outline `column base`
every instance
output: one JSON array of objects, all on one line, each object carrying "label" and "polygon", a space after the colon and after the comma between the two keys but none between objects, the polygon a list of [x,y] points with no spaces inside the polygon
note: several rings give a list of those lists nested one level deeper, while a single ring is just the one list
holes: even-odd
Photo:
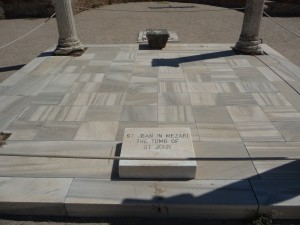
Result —
[{"label": "column base", "polygon": [[261,46],[261,41],[259,40],[242,40],[240,39],[236,44],[233,50],[239,53],[245,54],[248,55],[261,55],[263,54],[263,50]]},{"label": "column base", "polygon": [[82,44],[77,37],[73,38],[61,39],[59,39],[58,44],[55,50],[54,51],[54,55],[58,55],[63,56],[73,55],[75,53],[82,53],[85,51],[85,47]]}]

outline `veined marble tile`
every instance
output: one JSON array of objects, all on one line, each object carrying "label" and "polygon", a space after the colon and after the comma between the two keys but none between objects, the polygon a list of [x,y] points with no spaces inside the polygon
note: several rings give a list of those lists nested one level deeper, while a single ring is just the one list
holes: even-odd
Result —
[{"label": "veined marble tile", "polygon": [[215,124],[201,123],[197,123],[198,132],[200,137],[201,142],[202,141],[241,141],[241,139],[239,134],[234,124]]},{"label": "veined marble tile", "polygon": [[237,121],[236,126],[241,137],[242,137],[243,141],[285,141],[281,135],[275,127],[271,123],[267,121],[263,121],[255,122],[251,121],[253,122],[238,122]]},{"label": "veined marble tile", "polygon": [[230,116],[226,107],[222,106],[193,106],[193,111],[196,122],[203,123],[217,123],[228,124],[232,124],[233,122]]},{"label": "veined marble tile", "polygon": [[123,107],[124,106],[90,106],[83,120],[84,121],[119,121]]},{"label": "veined marble tile", "polygon": [[291,106],[291,105],[281,93],[253,93],[252,95],[260,106]]},{"label": "veined marble tile", "polygon": [[274,157],[288,157],[286,158],[293,157],[299,157],[300,155],[300,142],[244,142],[245,145],[251,157],[267,157],[265,158]]},{"label": "veined marble tile", "polygon": [[6,150],[3,153],[20,155],[21,156],[25,154],[35,156],[60,156],[73,157],[71,156],[78,157],[107,157],[114,156],[116,147],[119,142],[110,142],[88,141],[7,141],[7,145],[2,148]]},{"label": "veined marble tile", "polygon": [[242,82],[217,82],[215,83],[217,90],[217,92],[222,93],[233,93],[237,94],[246,93],[246,90],[241,83]]},{"label": "veined marble tile", "polygon": [[153,74],[141,73],[137,73],[133,74],[131,78],[131,82],[157,82],[158,78],[157,79],[157,74]]},{"label": "veined marble tile", "polygon": [[[183,74],[183,70],[181,66],[176,67],[171,65],[172,66],[159,66],[158,69],[158,74]],[[163,60],[165,60],[164,58]]]},{"label": "veined marble tile", "polygon": [[53,85],[71,85],[77,80],[80,75],[77,73],[71,73],[69,74],[58,74],[53,80],[50,84]]},{"label": "veined marble tile", "polygon": [[134,74],[132,75],[139,74],[149,74],[157,76],[158,74],[158,68],[156,67],[152,67],[152,58],[151,60],[147,60],[146,63],[144,59],[142,62],[140,60],[136,60],[136,62],[132,72]]},{"label": "veined marble tile", "polygon": [[159,93],[158,96],[158,105],[191,105],[190,98],[188,93],[173,93],[170,92],[166,93]]},{"label": "veined marble tile", "polygon": [[104,93],[95,93],[95,94],[90,104],[93,105],[111,106],[119,106],[124,104],[125,98],[126,93],[124,92],[116,92],[108,93],[102,92]]},{"label": "veined marble tile", "polygon": [[112,62],[110,61],[90,61],[88,65],[82,68],[80,72],[81,74],[88,73],[94,73],[92,74],[101,73],[105,73],[109,71],[111,67],[110,67]]},{"label": "veined marble tile", "polygon": [[104,78],[104,82],[108,80],[112,81],[129,82],[130,82],[131,78],[131,73],[119,72],[114,72],[116,73],[108,72],[110,73],[106,73]]},{"label": "veined marble tile", "polygon": [[113,73],[132,73],[134,64],[133,62],[129,62],[125,61],[126,62],[121,62],[113,61],[113,62],[110,67],[108,71],[108,72]]},{"label": "veined marble tile", "polygon": [[133,121],[131,122],[119,122],[118,131],[117,130],[116,140],[119,141],[123,141],[124,136],[124,132],[126,128],[142,128],[140,127],[147,128],[157,128],[157,121],[153,122],[137,122]]},{"label": "veined marble tile", "polygon": [[130,105],[132,106],[125,106],[123,107],[123,111],[121,115],[121,120],[119,121],[135,121],[148,122],[152,122],[157,121],[157,106],[148,105],[140,106]]},{"label": "veined marble tile", "polygon": [[158,99],[158,94],[156,93],[127,93],[126,96],[124,105],[157,105]]},{"label": "veined marble tile", "polygon": [[96,94],[94,93],[89,93],[81,92],[79,93],[66,93],[66,94],[62,100],[60,104],[61,105],[66,106],[64,105],[82,106],[91,105]]},{"label": "veined marble tile", "polygon": [[270,121],[276,122],[277,121],[300,121],[300,114],[294,107],[290,106],[263,106],[262,108],[268,117]]},{"label": "veined marble tile", "polygon": [[78,130],[80,125],[79,123],[71,122],[47,122],[38,129],[36,134],[33,138],[33,140],[52,141],[64,141],[73,140]]},{"label": "veined marble tile", "polygon": [[242,82],[268,82],[268,79],[255,67],[234,67],[233,69],[235,73],[239,78]]},{"label": "veined marble tile", "polygon": [[252,67],[252,66],[247,59],[241,59],[243,58],[239,59],[234,59],[234,58],[231,60],[229,60],[230,65],[233,67],[244,67],[242,68],[247,67]]},{"label": "veined marble tile", "polygon": [[75,140],[86,140],[105,141],[114,141],[117,133],[118,126],[119,122],[102,122],[94,121],[92,122],[84,122],[81,124],[79,129],[74,139]]},{"label": "veined marble tile", "polygon": [[224,93],[220,95],[222,100],[225,103],[223,104],[228,106],[233,105],[239,105],[243,106],[244,105],[257,105],[257,103],[251,94],[245,94],[247,93],[242,94],[232,93]]},{"label": "veined marble tile", "polygon": [[96,88],[100,83],[96,82],[77,82],[75,83],[74,83],[68,91],[68,93],[90,93],[95,92]]},{"label": "veined marble tile", "polygon": [[128,93],[157,93],[158,91],[158,86],[157,82],[131,82],[128,89]]},{"label": "veined marble tile", "polygon": [[33,121],[31,122],[40,121],[82,121],[85,115],[88,108],[88,106],[67,106],[47,105],[32,105],[28,107],[27,107],[22,114],[18,117],[18,121]]},{"label": "veined marble tile", "polygon": [[215,83],[211,82],[205,82],[199,83],[201,82],[187,82],[188,93],[189,92],[193,92],[210,93],[218,93],[217,87],[216,87]]},{"label": "veined marble tile", "polygon": [[51,178],[70,178],[74,177],[107,179],[111,177],[113,162],[105,159],[79,159],[65,158],[33,157],[11,156],[0,156],[0,176],[12,177]]},{"label": "veined marble tile", "polygon": [[284,138],[287,141],[291,141],[296,142],[300,141],[300,121],[285,121],[283,122],[272,122],[273,124]]},{"label": "veined marble tile", "polygon": [[[193,142],[196,157],[206,157],[219,159],[217,158],[223,158],[227,160],[238,158],[241,158],[250,159],[246,149],[242,141],[221,141],[215,142],[195,141],[197,142]],[[223,161],[222,159],[219,160]]]},{"label": "veined marble tile", "polygon": [[21,97],[12,102],[14,103],[8,106],[0,112],[0,129],[1,131],[6,129],[18,116],[22,113],[31,102],[32,101],[32,97]]},{"label": "veined marble tile", "polygon": [[187,73],[186,76],[186,82],[190,82],[188,83],[195,82],[212,82],[212,79],[209,73],[210,72],[200,72],[198,73]]},{"label": "veined marble tile", "polygon": [[265,82],[261,81],[262,82],[242,82],[243,87],[245,88],[246,92],[251,93],[257,93],[255,92],[261,93],[278,92],[279,92],[277,88],[269,82]]},{"label": "veined marble tile", "polygon": [[121,51],[119,51],[115,59],[115,61],[122,61],[120,62],[124,61],[126,62],[129,61],[134,61],[136,56],[136,51],[133,49],[127,48],[125,49],[121,49]]},{"label": "veined marble tile", "polygon": [[9,77],[2,82],[1,81],[0,86],[13,86],[16,84],[26,76],[28,75],[42,63],[48,59],[45,57],[40,57],[33,59],[31,62],[26,65]]},{"label": "veined marble tile", "polygon": [[57,56],[53,56],[49,57],[42,63],[31,72],[32,75],[36,75],[41,76],[39,75],[44,75],[48,76],[54,74],[60,74],[65,68],[68,62],[70,62],[71,58],[72,57],[65,56],[55,57]]},{"label": "veined marble tile", "polygon": [[258,106],[251,106],[247,105],[249,106],[227,106],[227,108],[234,122],[240,122],[259,121],[269,121],[267,117],[260,107]]},{"label": "veined marble tile", "polygon": [[185,82],[185,78],[184,74],[159,74],[158,77],[159,81],[180,82]]},{"label": "veined marble tile", "polygon": [[256,177],[257,175],[255,168],[250,160],[249,161],[245,161],[241,160],[242,161],[233,160],[235,161],[230,161],[230,159],[227,159],[223,161],[197,161],[197,167],[196,178],[197,180],[210,179],[244,179],[252,179]]},{"label": "veined marble tile", "polygon": [[0,96],[0,103],[1,101],[0,108],[0,112],[4,111],[5,110],[11,106],[16,102],[22,99],[22,96]]},{"label": "veined marble tile", "polygon": [[188,92],[187,86],[185,82],[159,82],[158,85],[158,89],[159,93],[175,92],[178,93],[184,92]]},{"label": "veined marble tile", "polygon": [[71,73],[80,72],[78,70],[78,66],[72,65],[73,66],[67,65],[67,67],[66,65],[62,71],[62,73]]},{"label": "veined marble tile", "polygon": [[253,163],[262,180],[267,180],[271,179],[278,180],[286,180],[290,179],[297,180],[299,181],[300,177],[300,161],[286,160],[254,160]]},{"label": "veined marble tile", "polygon": [[186,123],[195,121],[192,108],[191,106],[158,106],[158,121],[161,122],[184,122]]},{"label": "veined marble tile", "polygon": [[299,219],[300,203],[300,185],[298,180],[252,180],[250,181],[258,201],[259,205],[259,213],[264,214],[270,215],[274,218],[279,219],[289,219],[293,218],[295,219]]},{"label": "veined marble tile", "polygon": [[296,77],[295,76],[295,75],[288,70],[286,68],[279,64],[273,64],[275,65],[270,65],[270,67],[276,74],[286,81],[294,81],[298,78]]},{"label": "veined marble tile", "polygon": [[219,72],[217,73],[215,72],[211,74],[212,80],[216,82],[240,82],[240,80],[238,76],[233,72]]},{"label": "veined marble tile", "polygon": [[[86,179],[76,179],[72,184],[70,191],[66,200],[66,206],[69,216],[75,216],[86,215],[93,216],[133,216],[137,215],[148,216],[172,216],[176,217],[181,216],[215,218],[244,218],[248,213],[257,209],[257,203],[248,181],[224,180],[193,180],[184,182],[152,181],[119,181],[111,182],[106,180]],[[92,203],[94,207],[89,207]],[[166,206],[168,210],[164,207],[161,206]],[[228,210],[229,208],[235,210]],[[185,208],[189,205],[188,209]]]},{"label": "veined marble tile", "polygon": [[299,111],[300,111],[300,107],[299,94],[294,90],[285,82],[281,81],[283,82],[275,81],[277,82],[272,82],[280,92],[293,106],[293,107]]},{"label": "veined marble tile", "polygon": [[159,127],[166,128],[179,128],[181,127],[186,128],[190,128],[192,137],[193,142],[194,141],[200,141],[200,140],[196,124],[194,123],[170,123],[160,122],[162,123],[158,123],[158,127],[161,128]]},{"label": "veined marble tile", "polygon": [[30,96],[35,96],[39,94],[49,83],[54,77],[53,75],[44,76],[46,75],[42,76],[30,76],[26,77],[19,82],[10,89],[4,94],[9,95]]},{"label": "veined marble tile", "polygon": [[0,190],[1,194],[0,199],[0,213],[4,215],[4,214],[43,215],[67,216],[65,207],[64,202],[72,182],[73,178],[20,178],[4,177],[0,177]]},{"label": "veined marble tile", "polygon": [[189,93],[192,105],[207,106],[220,106],[224,105],[224,103],[222,99],[221,95],[212,93]]},{"label": "veined marble tile", "polygon": [[273,81],[282,81],[282,79],[274,72],[268,67],[264,66],[265,67],[257,67],[257,68],[268,80],[272,82]]},{"label": "veined marble tile", "polygon": [[99,90],[96,91],[101,92],[108,92],[112,93],[117,92],[125,92],[127,91],[129,86],[129,82],[116,81],[108,80],[104,80],[101,84]]},{"label": "veined marble tile", "polygon": [[15,121],[15,122],[6,128],[5,132],[10,133],[11,133],[11,137],[10,135],[9,140],[32,140],[37,133],[39,128],[43,125],[42,124],[41,122],[31,122]]},{"label": "veined marble tile", "polygon": [[68,91],[72,86],[72,84],[63,84],[51,82],[39,93],[42,94],[47,94],[45,95],[50,94],[50,95],[53,94],[64,93],[68,92]]}]

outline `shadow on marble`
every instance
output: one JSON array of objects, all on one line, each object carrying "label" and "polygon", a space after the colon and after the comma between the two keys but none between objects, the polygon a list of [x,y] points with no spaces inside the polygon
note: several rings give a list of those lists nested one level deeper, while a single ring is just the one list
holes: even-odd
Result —
[{"label": "shadow on marble", "polygon": [[235,53],[231,50],[227,50],[225,51],[220,51],[202,54],[184,57],[170,58],[154,58],[152,61],[152,66],[155,67],[180,67],[180,64],[182,64],[197,61],[202,61],[212,59],[227,57],[235,55]]}]

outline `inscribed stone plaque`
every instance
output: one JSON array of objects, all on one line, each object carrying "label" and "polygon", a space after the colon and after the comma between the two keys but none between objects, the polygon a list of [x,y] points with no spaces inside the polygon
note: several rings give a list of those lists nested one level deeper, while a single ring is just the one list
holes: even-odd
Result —
[{"label": "inscribed stone plaque", "polygon": [[[125,130],[121,153],[121,157],[132,158],[140,158],[135,160],[121,159],[119,162],[119,176],[122,178],[157,178],[161,179],[163,178],[168,179],[195,178],[197,163],[193,160],[186,160],[189,158],[195,158],[190,128],[126,128]],[[151,160],[145,160],[145,158],[151,158]],[[166,160],[172,158],[176,160]]]}]

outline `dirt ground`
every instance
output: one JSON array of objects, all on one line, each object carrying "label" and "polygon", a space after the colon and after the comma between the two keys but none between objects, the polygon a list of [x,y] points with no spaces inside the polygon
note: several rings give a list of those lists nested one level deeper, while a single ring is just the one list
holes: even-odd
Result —
[{"label": "dirt ground", "polygon": [[[194,6],[194,8],[184,9],[149,9],[149,6],[167,6],[168,4],[148,2],[146,3],[131,3],[106,6],[102,8],[85,11],[75,16],[77,31],[79,37],[83,43],[93,44],[106,43],[136,43],[139,31],[149,28],[165,28],[178,34],[181,43],[234,43],[238,40],[241,29],[243,18],[243,13],[235,10],[224,10],[222,8],[204,5],[181,3],[171,3],[175,6]],[[21,40],[8,47],[0,49],[0,82],[7,78],[16,71],[36,57],[43,51],[57,43],[58,36],[55,18],[40,29]],[[137,225],[168,224],[177,225],[182,224],[223,225],[225,224],[236,225],[248,224],[244,221],[231,221],[168,219],[123,219],[100,219],[28,217],[14,217],[4,218],[0,216],[0,225],[29,225],[33,224],[38,225],[59,225],[84,224],[119,225],[132,224]],[[300,67],[300,39],[288,32],[268,18],[264,17],[262,22],[261,31],[261,37],[264,42],[288,58]],[[16,19],[12,20],[0,20],[1,33],[0,38],[0,47],[21,36],[42,23],[46,19]],[[294,17],[292,18],[274,18],[282,24],[292,30],[300,34],[300,17]],[[299,221],[283,221],[273,224],[300,224]]]}]

